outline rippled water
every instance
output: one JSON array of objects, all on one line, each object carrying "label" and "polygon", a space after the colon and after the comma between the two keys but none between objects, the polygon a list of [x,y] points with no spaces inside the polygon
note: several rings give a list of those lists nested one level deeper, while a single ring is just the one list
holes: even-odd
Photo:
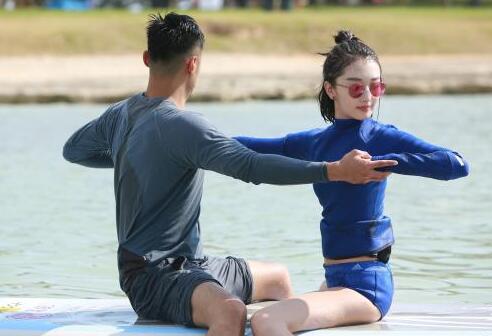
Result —
[{"label": "rippled water", "polygon": [[[0,106],[0,296],[100,298],[122,296],[118,283],[115,254],[117,248],[111,170],[88,169],[64,162],[61,156],[61,149],[66,138],[78,127],[101,112],[106,107],[94,105],[31,105],[27,106]],[[492,96],[385,97],[379,119],[431,141],[460,151],[471,164],[472,173],[468,178],[449,182],[436,181],[422,178],[391,175],[387,194],[386,213],[393,218],[397,240],[392,257],[396,288],[396,300],[400,302],[449,302],[492,303],[492,181],[490,175],[492,160],[489,147],[492,143],[490,115],[492,104]],[[206,249],[209,253],[223,255],[232,254],[254,259],[278,261],[288,265],[297,292],[316,289],[323,278],[319,231],[320,208],[310,186],[283,187],[250,185],[213,173],[207,173],[203,205],[202,223]],[[206,114],[224,133],[264,136],[282,135],[287,132],[321,126],[322,122],[313,102],[259,102],[224,104],[196,104],[189,107]]]}]

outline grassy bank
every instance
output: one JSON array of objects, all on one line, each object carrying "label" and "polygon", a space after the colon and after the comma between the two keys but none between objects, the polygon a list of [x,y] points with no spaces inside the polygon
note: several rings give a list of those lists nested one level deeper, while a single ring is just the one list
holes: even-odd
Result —
[{"label": "grassy bank", "polygon": [[[204,29],[207,39],[206,47],[208,51],[268,53],[312,53],[325,50],[332,44],[331,34],[340,28],[349,28],[375,48],[381,54],[492,54],[492,8],[406,8],[400,7],[358,8],[324,7],[315,9],[301,9],[290,12],[266,12],[259,10],[227,10],[219,12],[205,12],[191,11],[187,13],[195,17]],[[117,10],[98,10],[80,13],[37,10],[0,11],[0,56],[50,54],[115,54],[139,52],[145,48],[145,26],[149,12],[135,14]]]}]

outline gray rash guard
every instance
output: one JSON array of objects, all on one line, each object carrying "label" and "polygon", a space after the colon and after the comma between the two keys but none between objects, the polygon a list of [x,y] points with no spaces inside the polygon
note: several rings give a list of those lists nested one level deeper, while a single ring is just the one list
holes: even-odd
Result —
[{"label": "gray rash guard", "polygon": [[276,184],[300,184],[326,181],[325,163],[302,161],[274,155],[259,154],[246,148],[235,140],[225,136],[215,128],[201,115],[193,112],[180,110],[171,102],[162,98],[147,98],[142,93],[108,107],[106,112],[77,131],[65,144],[63,154],[68,161],[90,167],[114,167],[114,185],[116,201],[116,216],[118,240],[121,247],[149,261],[154,261],[165,257],[182,256],[193,259],[203,258],[199,220],[204,174],[203,169],[211,170],[246,182]]}]

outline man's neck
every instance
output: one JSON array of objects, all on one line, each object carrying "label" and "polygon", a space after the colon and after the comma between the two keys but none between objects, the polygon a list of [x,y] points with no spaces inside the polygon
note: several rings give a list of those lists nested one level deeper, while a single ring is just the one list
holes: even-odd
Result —
[{"label": "man's neck", "polygon": [[181,109],[184,109],[185,107],[188,96],[185,83],[176,78],[170,77],[161,77],[157,78],[157,77],[150,75],[148,85],[145,95],[150,98],[155,97],[162,97],[167,99],[173,101],[176,106]]}]

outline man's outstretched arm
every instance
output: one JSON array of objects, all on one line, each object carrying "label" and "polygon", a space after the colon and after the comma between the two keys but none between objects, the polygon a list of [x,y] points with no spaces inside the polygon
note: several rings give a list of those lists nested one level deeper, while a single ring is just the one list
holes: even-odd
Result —
[{"label": "man's outstretched arm", "polygon": [[63,156],[67,161],[89,167],[96,168],[112,168],[114,165],[111,155],[111,147],[109,142],[107,131],[109,126],[105,124],[109,121],[108,111],[100,117],[90,122],[75,132],[66,142],[63,149]]},{"label": "man's outstretched arm", "polygon": [[304,161],[277,155],[265,154],[260,154],[246,148],[238,142],[223,135],[211,125],[203,117],[191,114],[184,114],[162,133],[166,135],[165,143],[174,143],[171,152],[174,158],[182,165],[192,168],[200,168],[210,170],[242,180],[246,182],[284,185],[295,184],[305,184],[330,181],[344,181],[352,183],[365,183],[386,178],[388,173],[375,171],[374,168],[396,163],[385,161],[371,162],[369,154],[362,152],[351,152],[339,161],[331,163]]},{"label": "man's outstretched arm", "polygon": [[[342,181],[355,184],[366,183],[374,181],[379,181],[385,179],[389,174],[380,172],[375,170],[377,168],[385,168],[389,171],[397,162],[393,160],[381,160],[372,162],[369,153],[358,150],[353,150],[348,153],[339,161],[327,163],[327,176],[329,181]],[[248,148],[263,154],[275,154],[303,160],[306,156],[305,150],[298,150],[304,147],[301,142],[301,146],[291,146],[287,149],[285,145],[288,137],[274,138],[258,138],[241,136],[233,138]],[[301,132],[300,134],[306,134],[306,132]]]}]

